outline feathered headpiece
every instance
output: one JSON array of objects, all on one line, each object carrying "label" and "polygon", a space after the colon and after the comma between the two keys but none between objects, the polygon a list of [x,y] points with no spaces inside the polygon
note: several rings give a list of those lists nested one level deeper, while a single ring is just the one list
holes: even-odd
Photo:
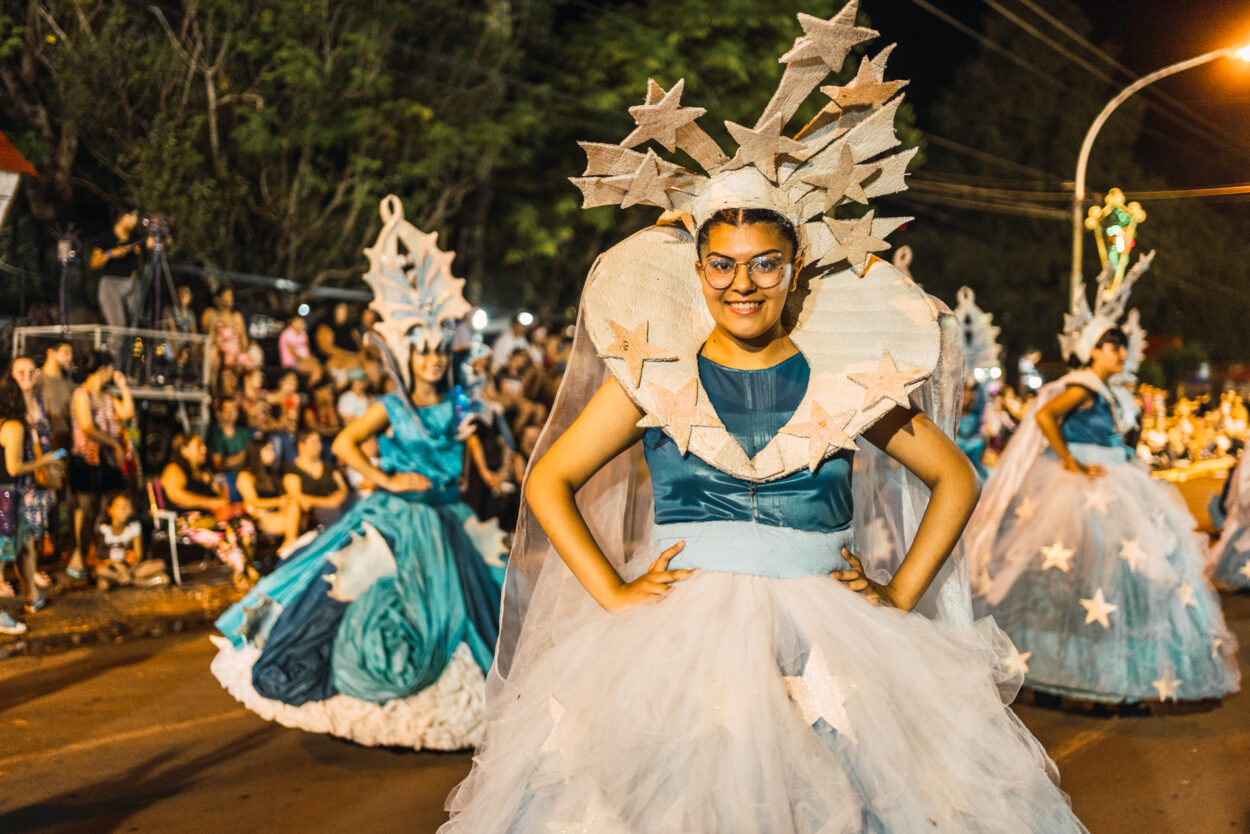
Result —
[{"label": "feathered headpiece", "polygon": [[398,367],[393,369],[407,386],[409,379],[410,356],[414,347],[422,352],[440,347],[451,335],[450,325],[471,312],[472,307],[463,297],[464,280],[453,277],[450,270],[455,253],[441,251],[436,245],[437,233],[424,233],[404,219],[402,202],[394,195],[388,195],[379,205],[383,226],[374,245],[364,251],[370,262],[370,271],[364,276],[375,296],[369,306],[381,316],[376,328]]},{"label": "feathered headpiece", "polygon": [[964,338],[964,351],[965,381],[972,379],[983,380],[978,377],[977,371],[984,373],[1000,367],[1002,349],[997,340],[1001,329],[992,323],[993,315],[985,312],[976,304],[974,290],[964,285],[957,292],[957,305],[953,312],[963,328]]},{"label": "feathered headpiece", "polygon": [[1140,363],[1144,350],[1144,335],[1135,310],[1125,314],[1130,293],[1135,283],[1150,266],[1155,254],[1152,250],[1136,262],[1124,276],[1122,281],[1116,281],[1115,264],[1108,262],[1098,276],[1094,307],[1091,312],[1084,288],[1080,288],[1073,296],[1071,312],[1065,314],[1063,331],[1059,338],[1064,358],[1076,357],[1082,363],[1088,362],[1093,348],[1104,333],[1120,325],[1121,318],[1126,318],[1122,328],[1130,338],[1129,357],[1125,367],[1126,373],[1132,373]]},{"label": "feathered headpiece", "polygon": [[[867,206],[869,198],[905,190],[905,170],[916,149],[887,154],[899,144],[893,125],[905,81],[884,81],[885,65],[893,45],[871,58],[862,59],[855,77],[845,85],[819,87],[830,100],[811,122],[791,138],[783,130],[801,105],[831,72],[838,72],[853,47],[876,36],[876,31],[854,25],[859,0],[853,0],[829,21],[799,13],[798,20],[805,33],[780,60],[787,66],[775,94],[752,129],[729,121],[724,124],[739,147],[731,159],[696,122],[705,109],[681,106],[684,78],[667,90],[650,80],[644,104],[629,108],[637,127],[618,145],[583,142],[589,162],[583,176],[571,179],[583,192],[585,206],[646,204],[691,215],[694,231],[719,210],[727,208],[764,208],[778,212],[795,224],[805,264],[830,267],[846,262],[862,273],[872,253],[889,248],[883,239],[910,218],[878,218],[871,208],[860,218],[836,219],[830,214],[839,206],[854,202]],[[699,174],[660,157],[653,148],[632,150],[648,142],[687,153],[705,173]]]}]

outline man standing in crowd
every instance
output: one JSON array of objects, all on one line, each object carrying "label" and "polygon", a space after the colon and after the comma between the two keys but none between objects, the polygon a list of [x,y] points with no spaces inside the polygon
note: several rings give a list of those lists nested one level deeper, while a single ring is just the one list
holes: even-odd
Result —
[{"label": "man standing in crowd", "polygon": [[47,348],[45,361],[35,379],[34,389],[41,399],[52,429],[54,446],[58,449],[70,449],[72,440],[71,413],[71,402],[75,386],[69,375],[73,360],[73,349],[68,341],[60,341]]},{"label": "man standing in crowd", "polygon": [[[128,323],[129,314],[134,302],[134,292],[143,264],[144,243],[137,239],[135,232],[139,217],[136,209],[126,209],[116,218],[112,230],[112,246],[92,248],[88,266],[100,272],[98,300],[106,324],[111,327],[125,327]],[[124,339],[118,334],[110,338],[110,347],[114,356],[120,357]],[[149,249],[153,242],[149,239],[146,244]]]}]

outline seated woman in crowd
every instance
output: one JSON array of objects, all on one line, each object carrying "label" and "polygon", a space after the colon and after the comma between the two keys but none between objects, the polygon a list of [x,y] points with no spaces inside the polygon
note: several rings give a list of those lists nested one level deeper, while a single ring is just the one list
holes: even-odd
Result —
[{"label": "seated woman in crowd", "polygon": [[299,377],[294,371],[286,371],[279,377],[277,387],[269,396],[271,421],[268,433],[273,437],[278,449],[280,458],[284,465],[290,464],[296,454],[296,436],[301,424],[301,407],[305,399],[299,389]]},{"label": "seated woman in crowd", "polygon": [[245,451],[246,461],[238,476],[237,487],[245,507],[263,533],[283,536],[282,547],[286,547],[298,538],[302,513],[298,502],[284,488],[278,460],[273,444],[262,439],[253,439]]},{"label": "seated woman in crowd", "polygon": [[161,485],[170,509],[178,512],[176,527],[177,535],[186,537],[196,544],[214,552],[218,558],[232,569],[234,582],[239,585],[249,584],[257,578],[256,570],[249,565],[255,539],[255,526],[239,507],[232,505],[223,489],[216,486],[206,468],[207,448],[203,440],[195,435],[180,434],[174,437],[172,458],[161,474]]},{"label": "seated woman in crowd", "polygon": [[349,492],[342,476],[332,464],[322,459],[322,437],[315,431],[306,429],[299,432],[297,443],[297,455],[284,474],[283,481],[285,492],[295,500],[306,519],[311,516],[311,521],[328,524],[338,517]]},{"label": "seated woman in crowd", "polygon": [[542,373],[536,366],[529,352],[523,348],[517,348],[510,355],[504,367],[497,376],[495,381],[505,408],[505,413],[514,435],[518,435],[529,425],[542,426],[546,419],[547,407],[540,401],[545,389],[545,382]]},{"label": "seated woman in crowd", "polygon": [[[241,389],[237,394],[240,415],[245,425],[255,432],[269,432],[275,428],[271,413],[270,394],[264,387],[265,378],[262,370],[254,369],[243,376]],[[230,396],[223,389],[219,396]]]},{"label": "seated woman in crowd", "polygon": [[343,302],[335,304],[329,317],[322,320],[315,332],[315,341],[317,350],[323,361],[325,370],[338,390],[347,386],[347,374],[354,369],[365,370],[356,333],[356,325],[351,319],[349,306]]},{"label": "seated woman in crowd", "polygon": [[351,370],[348,375],[349,387],[338,396],[336,408],[339,416],[344,425],[363,416],[375,398],[370,395],[368,378],[363,370]]},{"label": "seated woman in crowd", "polygon": [[322,456],[328,460],[334,460],[330,447],[335,437],[343,429],[343,422],[340,418],[336,407],[334,387],[327,380],[312,389],[312,395],[303,413],[303,427],[308,430],[317,432],[322,438]]}]

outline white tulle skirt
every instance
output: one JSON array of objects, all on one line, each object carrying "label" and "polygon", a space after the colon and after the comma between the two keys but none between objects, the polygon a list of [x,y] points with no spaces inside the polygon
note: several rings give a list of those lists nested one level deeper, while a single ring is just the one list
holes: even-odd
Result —
[{"label": "white tulle skirt", "polygon": [[1102,465],[1106,474],[1094,479],[1067,471],[1052,453],[1038,456],[1011,502],[995,534],[990,558],[974,567],[974,607],[978,615],[991,615],[1026,657],[1026,686],[1057,694],[1105,702],[1219,698],[1239,688],[1235,638],[1226,627],[1218,595],[1204,575],[1206,545],[1176,488],[1154,478],[1122,457],[1091,457],[1096,450],[1072,444],[1077,459]]},{"label": "white tulle skirt", "polygon": [[[440,832],[636,832],[640,834],[734,832],[838,834],[842,832],[1082,832],[1045,752],[1007,708],[1021,681],[1012,670],[1013,646],[988,619],[957,629],[914,614],[875,607],[825,574],[780,578],[706,570],[711,562],[751,551],[759,565],[785,564],[813,534],[743,525],[749,535],[714,535],[687,547],[682,559],[706,569],[678,585],[664,601],[609,614],[591,603],[568,632],[545,636],[534,623],[531,644],[541,644],[488,702],[488,729],[470,776],[448,802],[453,816]],[[830,569],[840,568],[839,539],[826,538]],[[630,561],[641,571],[657,550],[653,548]]]},{"label": "white tulle skirt", "polygon": [[338,736],[365,746],[392,746],[451,751],[471,748],[481,740],[485,726],[484,678],[467,645],[460,643],[446,668],[434,684],[411,696],[378,703],[339,694],[322,701],[311,701],[297,706],[261,696],[252,684],[252,670],[261,650],[249,645],[237,649],[225,638],[213,636],[212,640],[219,649],[211,664],[212,674],[235,699],[262,718],[295,729]]}]

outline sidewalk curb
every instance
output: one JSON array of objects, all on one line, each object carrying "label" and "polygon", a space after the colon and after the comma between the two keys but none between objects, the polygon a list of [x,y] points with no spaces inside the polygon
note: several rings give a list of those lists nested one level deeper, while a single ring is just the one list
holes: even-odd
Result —
[{"label": "sidewalk curb", "polygon": [[117,643],[129,640],[210,628],[217,617],[245,593],[227,582],[157,590],[121,589],[105,593],[94,591],[71,592],[58,596],[44,612],[27,617],[28,633],[11,637],[0,636],[0,661],[8,657],[38,655],[93,645]]}]

